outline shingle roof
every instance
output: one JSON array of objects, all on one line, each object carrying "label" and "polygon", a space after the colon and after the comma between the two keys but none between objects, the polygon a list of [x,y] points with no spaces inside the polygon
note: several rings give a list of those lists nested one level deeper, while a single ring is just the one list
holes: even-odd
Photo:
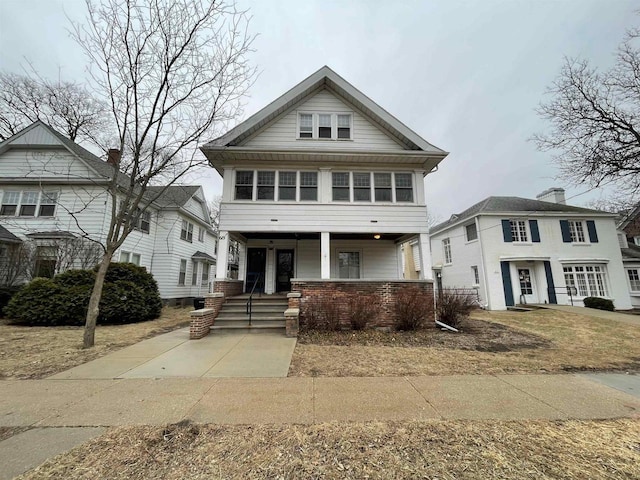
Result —
[{"label": "shingle roof", "polygon": [[429,232],[436,232],[445,228],[453,224],[475,216],[482,213],[494,213],[529,212],[536,213],[540,212],[547,213],[560,213],[564,212],[571,213],[602,214],[608,214],[605,212],[579,207],[517,197],[491,196],[479,202],[460,213],[453,215],[450,219],[431,228]]},{"label": "shingle roof", "polygon": [[198,186],[191,186],[173,185],[168,187],[158,186],[151,186],[147,188],[147,199],[152,200],[160,207],[183,207],[191,197],[197,192],[200,187]]},{"label": "shingle roof", "polygon": [[216,259],[210,255],[206,253],[201,251],[197,251],[197,252],[193,254],[191,258],[193,259],[200,260],[206,260],[212,262],[216,262]]},{"label": "shingle roof", "polygon": [[0,226],[0,242],[9,243],[21,243],[21,239],[1,225]]},{"label": "shingle roof", "polygon": [[627,248],[621,248],[622,255],[623,259],[640,259],[640,246],[636,246],[636,245],[629,243]]}]

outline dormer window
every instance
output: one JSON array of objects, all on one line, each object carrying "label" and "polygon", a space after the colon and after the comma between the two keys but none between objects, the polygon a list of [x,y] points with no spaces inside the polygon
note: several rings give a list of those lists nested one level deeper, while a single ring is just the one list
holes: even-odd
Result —
[{"label": "dormer window", "polygon": [[298,113],[298,139],[305,139],[342,140],[352,140],[352,114],[348,113],[326,113]]}]

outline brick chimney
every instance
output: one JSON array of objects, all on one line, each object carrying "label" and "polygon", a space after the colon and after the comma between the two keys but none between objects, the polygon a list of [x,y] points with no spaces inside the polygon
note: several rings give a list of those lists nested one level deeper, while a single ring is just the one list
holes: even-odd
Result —
[{"label": "brick chimney", "polygon": [[116,149],[109,149],[108,152],[107,163],[111,165],[116,166],[119,164],[121,156],[120,150]]},{"label": "brick chimney", "polygon": [[565,205],[566,203],[565,194],[565,190],[561,188],[557,187],[553,187],[546,190],[536,196],[536,200],[542,201]]}]

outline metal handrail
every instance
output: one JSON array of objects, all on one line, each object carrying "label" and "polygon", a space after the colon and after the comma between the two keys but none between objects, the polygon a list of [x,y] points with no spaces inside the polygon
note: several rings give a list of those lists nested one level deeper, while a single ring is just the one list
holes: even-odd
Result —
[{"label": "metal handrail", "polygon": [[[575,287],[569,286],[566,286],[562,287],[554,287],[554,291],[557,293],[566,293],[569,297],[571,305],[574,306],[573,299],[573,297],[577,295],[577,288]],[[559,289],[564,289],[567,291],[565,292],[560,292]]]},{"label": "metal handrail", "polygon": [[255,289],[263,273],[259,273],[256,277],[252,288],[250,294],[249,298],[246,304],[246,313],[249,317],[249,326],[253,325],[252,324],[252,300]]}]

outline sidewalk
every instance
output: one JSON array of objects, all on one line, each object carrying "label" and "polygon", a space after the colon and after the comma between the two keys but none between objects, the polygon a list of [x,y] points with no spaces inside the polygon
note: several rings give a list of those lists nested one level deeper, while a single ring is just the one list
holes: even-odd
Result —
[{"label": "sidewalk", "polygon": [[613,312],[590,308],[566,305],[546,304],[536,304],[535,306],[548,309],[589,316],[604,319],[616,321],[636,326],[640,326],[640,315],[629,314],[621,312]]},{"label": "sidewalk", "polygon": [[[178,422],[185,419],[198,423],[240,424],[253,423],[301,423],[306,424],[337,421],[417,421],[429,419],[486,419],[509,420],[540,419],[597,419],[640,416],[640,398],[591,380],[584,375],[526,375],[330,378],[173,378],[155,379],[2,381],[0,393],[0,426],[78,426],[159,425]],[[629,381],[640,383],[640,376],[630,375]]]}]

